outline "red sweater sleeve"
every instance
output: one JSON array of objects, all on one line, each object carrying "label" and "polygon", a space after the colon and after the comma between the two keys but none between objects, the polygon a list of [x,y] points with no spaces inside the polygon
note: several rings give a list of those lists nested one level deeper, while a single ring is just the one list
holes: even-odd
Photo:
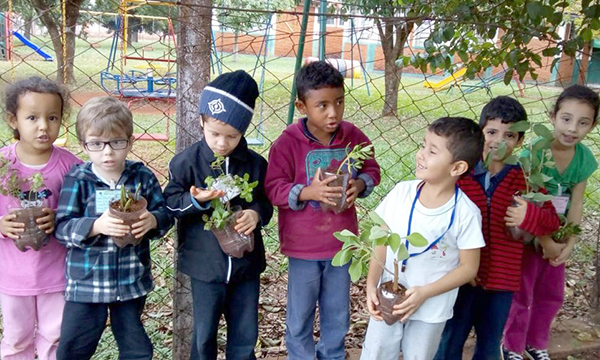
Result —
[{"label": "red sweater sleeve", "polygon": [[291,158],[291,152],[289,148],[284,149],[286,143],[281,137],[274,143],[269,152],[269,158],[265,182],[265,188],[268,199],[273,205],[282,208],[289,208],[289,195],[291,190],[294,185],[294,176],[295,170],[293,158]]},{"label": "red sweater sleeve", "polygon": [[[547,201],[540,207],[528,202],[526,215],[524,220],[520,227],[533,235],[538,236],[549,235],[559,229],[560,225],[560,220],[551,201]],[[548,192],[544,191],[542,192],[546,193]]]}]

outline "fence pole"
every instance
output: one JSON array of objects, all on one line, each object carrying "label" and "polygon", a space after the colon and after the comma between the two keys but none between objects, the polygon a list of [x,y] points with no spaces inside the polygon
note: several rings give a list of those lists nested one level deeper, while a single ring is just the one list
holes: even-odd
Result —
[{"label": "fence pole", "polygon": [[[212,0],[188,0],[187,5],[179,6],[178,32],[177,61],[178,68],[177,77],[176,153],[180,152],[201,138],[202,134],[196,113],[199,94],[210,80],[210,69],[212,4]],[[190,280],[188,276],[176,271],[174,288],[173,321],[173,360],[189,360],[193,328],[193,318]],[[175,252],[174,264],[177,270],[177,252]],[[175,245],[177,249],[180,241],[176,235]],[[179,224],[177,224],[177,235],[179,232]]]},{"label": "fence pole", "polygon": [[320,12],[319,18],[320,22],[320,26],[319,49],[319,60],[325,60],[326,44],[326,35],[327,19],[326,15],[327,9],[327,0],[320,0],[320,8],[319,12]]},{"label": "fence pole", "polygon": [[296,61],[295,65],[293,82],[291,92],[287,123],[288,125],[292,123],[294,118],[294,103],[296,96],[296,86],[295,75],[299,69],[302,63],[303,53],[305,43],[305,39],[308,20],[308,14],[310,6],[311,0],[304,0],[303,16],[301,24],[301,29],[299,37],[298,51],[296,57]]}]

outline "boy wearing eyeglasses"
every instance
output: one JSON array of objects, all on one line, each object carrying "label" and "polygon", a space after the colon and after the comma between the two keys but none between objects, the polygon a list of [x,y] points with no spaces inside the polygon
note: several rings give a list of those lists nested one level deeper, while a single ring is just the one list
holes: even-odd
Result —
[{"label": "boy wearing eyeglasses", "polygon": [[[116,98],[100,97],[89,100],[82,108],[77,116],[76,127],[77,138],[91,161],[73,168],[66,176],[60,196],[56,217],[56,239],[68,248],[66,268],[67,285],[65,293],[66,300],[57,359],[90,359],[95,351],[110,313],[111,327],[119,349],[119,359],[152,359],[153,349],[140,318],[147,295],[153,288],[151,273],[149,240],[164,236],[172,224],[172,218],[167,212],[160,184],[152,172],[140,162],[125,160],[132,147],[133,120],[130,110]],[[132,194],[140,184],[140,195],[147,200],[147,209],[131,227],[109,214],[109,203],[120,196],[122,186]],[[124,236],[129,233],[140,240],[140,244],[118,247],[111,238]]]}]

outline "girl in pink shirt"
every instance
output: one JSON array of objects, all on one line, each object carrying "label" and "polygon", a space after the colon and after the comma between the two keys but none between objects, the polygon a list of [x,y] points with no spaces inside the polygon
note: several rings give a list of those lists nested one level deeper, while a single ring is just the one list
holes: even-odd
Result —
[{"label": "girl in pink shirt", "polygon": [[[3,360],[34,360],[36,351],[39,360],[56,359],[64,303],[63,292],[65,288],[65,264],[66,248],[60,245],[52,235],[54,228],[54,216],[64,176],[74,164],[82,163],[79,159],[68,151],[53,145],[58,136],[68,97],[67,91],[53,82],[37,77],[32,77],[14,83],[5,90],[5,105],[8,124],[12,129],[17,142],[0,149],[0,156],[9,161],[11,169],[19,173],[20,179],[27,179],[37,172],[43,176],[44,185],[31,197],[29,183],[22,184],[18,198],[13,195],[0,195],[0,303],[3,327],[0,355]],[[43,204],[45,215],[37,220],[39,229],[50,235],[48,243],[38,250],[30,249],[20,251],[14,242],[24,232],[25,224],[16,220],[16,215],[9,212],[8,208],[16,206],[28,207],[31,198]]]}]

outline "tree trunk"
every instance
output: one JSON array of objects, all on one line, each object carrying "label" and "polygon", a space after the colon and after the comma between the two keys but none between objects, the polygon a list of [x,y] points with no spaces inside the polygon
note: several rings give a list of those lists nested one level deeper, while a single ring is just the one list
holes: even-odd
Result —
[{"label": "tree trunk", "polygon": [[[210,69],[212,0],[188,0],[187,4],[192,6],[179,5],[179,19],[185,19],[179,22],[176,32],[178,37],[177,44],[178,77],[177,102],[176,152],[180,152],[202,138],[202,132],[199,126],[199,117],[196,113],[199,94],[210,80]],[[173,360],[189,360],[193,326],[193,317],[189,277],[176,270],[176,276],[174,285],[173,324]],[[176,247],[179,248],[180,240],[176,236]],[[175,267],[177,270],[177,255],[175,255]],[[177,235],[181,232],[177,224]]]},{"label": "tree trunk", "polygon": [[127,34],[127,38],[128,46],[132,46],[133,43],[137,43],[138,41],[138,37],[140,25],[140,20],[137,18],[133,17],[129,17],[128,21]]},{"label": "tree trunk", "polygon": [[24,22],[24,37],[29,40],[31,40],[32,25],[33,21],[33,17],[31,16],[26,16],[23,18]]},{"label": "tree trunk", "polygon": [[396,65],[396,61],[403,53],[403,49],[409,34],[413,30],[414,23],[408,23],[398,20],[391,20],[384,24],[377,18],[376,23],[380,37],[385,63],[385,91],[384,104],[382,112],[382,116],[397,116],[398,90],[402,75],[402,69]]},{"label": "tree trunk", "polygon": [[[29,0],[32,4],[51,37],[57,65],[57,81],[61,83],[66,83],[73,84],[75,81],[73,70],[75,51],[75,44],[76,36],[75,32],[81,4],[84,0],[67,0],[66,9],[66,41],[65,45],[66,53],[66,63],[63,56],[62,20],[56,22],[55,18],[61,19],[60,14],[62,10],[60,6],[49,6],[45,0]],[[66,78],[63,72],[66,71]]]},{"label": "tree trunk", "polygon": [[238,42],[239,34],[239,30],[235,28],[234,39],[233,58],[233,62],[237,62],[238,56],[239,45]]},{"label": "tree trunk", "polygon": [[580,66],[578,74],[577,84],[582,85],[586,84],[588,68],[589,66],[589,61],[591,57],[592,49],[591,42],[587,42],[582,49]]}]

